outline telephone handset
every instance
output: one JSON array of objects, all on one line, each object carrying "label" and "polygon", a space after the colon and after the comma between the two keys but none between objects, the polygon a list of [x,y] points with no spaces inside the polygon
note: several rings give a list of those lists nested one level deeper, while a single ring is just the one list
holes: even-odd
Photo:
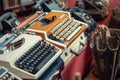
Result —
[{"label": "telephone handset", "polygon": [[0,32],[11,31],[11,29],[21,23],[20,22],[17,18],[17,15],[15,13],[11,12],[8,12],[6,13],[1,16],[0,17]]}]

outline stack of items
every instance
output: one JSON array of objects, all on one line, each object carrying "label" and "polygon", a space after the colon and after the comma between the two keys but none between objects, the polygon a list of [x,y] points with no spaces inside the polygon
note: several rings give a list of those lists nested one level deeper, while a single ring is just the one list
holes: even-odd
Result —
[{"label": "stack of items", "polygon": [[91,46],[94,56],[95,63],[94,65],[93,74],[101,80],[116,80],[117,73],[119,60],[117,59],[119,59],[120,47],[120,30],[113,28],[108,29],[106,26],[102,25],[100,25],[96,31],[94,35],[94,37],[91,41]]},{"label": "stack of items", "polygon": [[[120,29],[120,15],[119,17],[120,13],[120,6],[116,7],[112,10],[112,15],[109,23],[109,27],[112,28]],[[118,67],[117,76],[115,77],[119,78],[120,74],[120,55],[119,57],[119,62]]]}]

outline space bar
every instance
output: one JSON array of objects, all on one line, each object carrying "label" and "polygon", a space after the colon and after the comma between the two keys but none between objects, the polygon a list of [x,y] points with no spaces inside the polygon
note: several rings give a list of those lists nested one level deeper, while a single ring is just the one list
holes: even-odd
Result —
[{"label": "space bar", "polygon": [[81,28],[82,27],[78,27],[75,31],[66,38],[66,40],[70,40]]}]

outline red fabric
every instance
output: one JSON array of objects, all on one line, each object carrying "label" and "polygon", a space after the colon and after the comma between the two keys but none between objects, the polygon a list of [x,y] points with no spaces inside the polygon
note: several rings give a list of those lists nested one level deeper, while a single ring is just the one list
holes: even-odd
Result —
[{"label": "red fabric", "polygon": [[75,5],[76,0],[68,0],[68,6],[69,8],[73,8]]},{"label": "red fabric", "polygon": [[76,72],[80,72],[82,77],[83,75],[84,77],[84,74],[88,71],[91,66],[92,58],[93,57],[91,53],[91,50],[89,46],[89,42],[87,45],[87,48],[83,51],[85,52],[81,52],[83,53],[79,56],[75,56],[65,68],[62,72],[61,75],[62,75],[62,79],[65,80],[74,80],[74,76]]},{"label": "red fabric", "polygon": [[[65,68],[62,72],[61,75],[63,80],[75,80],[74,77],[74,76],[76,72],[80,72],[82,77],[83,77],[88,70],[89,70],[91,62],[92,62],[92,56],[93,58],[91,51],[90,46],[89,48],[89,44],[88,42],[86,50],[79,56],[78,57],[74,57],[70,62]],[[112,9],[118,6],[119,4],[120,6],[120,0],[109,0],[110,2],[109,6],[108,7],[109,14],[102,20],[97,22],[98,24],[102,24],[109,25],[110,18],[112,14]],[[75,0],[68,0],[68,5],[71,9],[72,6],[73,8],[75,4]]]}]

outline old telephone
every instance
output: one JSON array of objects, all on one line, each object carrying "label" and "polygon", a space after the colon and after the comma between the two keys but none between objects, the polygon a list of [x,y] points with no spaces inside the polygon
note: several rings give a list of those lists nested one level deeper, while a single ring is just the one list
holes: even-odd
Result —
[{"label": "old telephone", "polygon": [[88,27],[85,32],[88,37],[92,34],[90,33],[94,31],[96,27],[96,23],[93,19],[89,13],[89,12],[82,8],[75,7],[70,9],[69,10],[69,11],[72,17],[73,17],[77,20],[84,22],[89,25],[88,26]]},{"label": "old telephone", "polygon": [[54,0],[39,0],[34,7],[37,11],[39,11],[50,12],[52,10],[57,10],[61,11],[62,9],[58,6]]},{"label": "old telephone", "polygon": [[1,16],[0,17],[0,33],[3,33],[7,31],[8,32],[9,31],[10,32],[12,28],[20,24],[20,22],[17,18],[17,15],[15,13],[11,12],[8,12],[6,13]]}]

